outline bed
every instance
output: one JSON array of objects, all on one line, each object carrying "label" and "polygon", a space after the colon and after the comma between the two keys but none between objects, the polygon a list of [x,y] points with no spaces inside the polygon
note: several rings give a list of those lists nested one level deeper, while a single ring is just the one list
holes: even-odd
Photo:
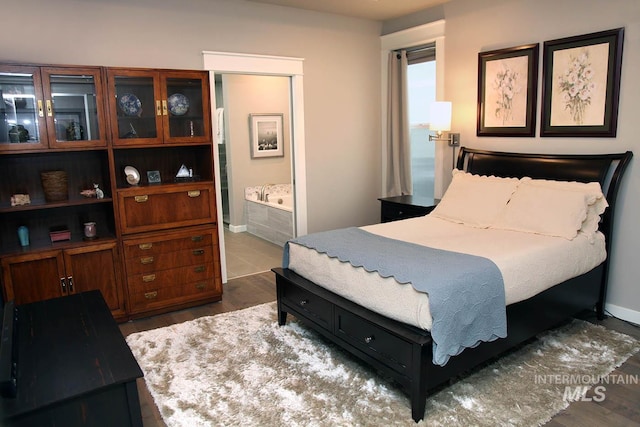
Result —
[{"label": "bed", "polygon": [[[380,267],[353,267],[354,261],[340,262],[341,255],[327,256],[326,249],[294,243],[286,247],[283,268],[273,268],[276,277],[278,321],[283,326],[289,313],[333,342],[396,382],[410,397],[412,417],[416,422],[423,418],[427,395],[451,380],[586,310],[593,311],[603,319],[616,199],[622,176],[632,156],[632,152],[598,155],[559,155],[494,152],[461,147],[454,178],[441,204],[430,214],[424,217],[342,231],[345,248],[354,258],[365,256],[368,263],[381,263]],[[470,317],[460,322],[439,319],[443,310],[435,305],[439,290],[416,291],[416,284],[425,273],[418,266],[404,277],[404,261],[425,250],[440,260],[441,254],[458,256],[459,247],[466,258],[443,258],[439,265],[449,265],[448,271],[459,272],[479,259],[484,269],[477,276],[461,273],[484,293],[486,284],[497,280],[493,266],[500,272],[498,285],[492,284],[491,292],[502,290],[502,295],[490,296],[486,309],[493,319],[469,322]],[[567,227],[573,230],[576,219],[558,224],[543,220],[544,231],[529,230],[515,217],[501,213],[500,220],[484,218],[492,206],[508,205],[510,210],[530,209],[531,198],[541,194],[561,205],[586,207],[575,235],[565,235]],[[456,206],[456,201],[474,198],[473,185],[479,181],[488,190],[477,210]],[[403,246],[385,246],[375,254],[358,248],[377,246],[366,240],[356,244],[350,232],[393,245],[400,239]],[[457,338],[459,332],[462,341],[448,347],[445,337]],[[528,220],[546,216],[544,209],[533,215],[525,215]],[[339,240],[338,234],[326,232],[325,241]],[[581,190],[566,192],[564,185],[579,185]],[[602,190],[599,198],[592,195],[593,185]],[[396,265],[403,265],[398,273],[388,272]],[[454,327],[443,334],[443,324]],[[474,335],[480,323],[483,335]],[[496,250],[503,245],[508,245],[507,252]],[[469,329],[473,330],[471,338],[463,336]],[[462,219],[446,217],[460,213]],[[456,323],[466,323],[456,331]],[[465,297],[475,301],[477,294]],[[455,312],[473,312],[464,308]]]}]

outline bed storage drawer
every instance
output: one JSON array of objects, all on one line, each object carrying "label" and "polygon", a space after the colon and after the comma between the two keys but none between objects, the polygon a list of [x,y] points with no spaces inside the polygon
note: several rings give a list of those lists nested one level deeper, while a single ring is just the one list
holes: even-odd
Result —
[{"label": "bed storage drawer", "polygon": [[352,313],[335,306],[335,335],[350,344],[370,355],[401,374],[405,375],[409,374],[408,370],[411,363],[411,353],[412,344],[384,329]]},{"label": "bed storage drawer", "polygon": [[312,293],[297,287],[286,285],[281,288],[282,301],[287,305],[296,310],[301,312],[326,329],[331,330],[332,310],[332,304]]}]

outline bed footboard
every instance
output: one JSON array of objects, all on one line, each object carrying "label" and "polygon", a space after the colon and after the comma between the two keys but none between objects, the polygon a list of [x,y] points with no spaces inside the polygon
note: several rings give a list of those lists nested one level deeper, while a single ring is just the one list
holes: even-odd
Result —
[{"label": "bed footboard", "polygon": [[319,286],[288,269],[276,268],[272,270],[276,277],[278,322],[281,326],[286,323],[287,315],[291,314],[326,338],[360,359],[396,382],[410,398],[413,420],[417,422],[423,418],[428,395],[439,386],[456,377],[469,371],[549,329],[559,325],[584,310],[593,310],[599,300],[600,280],[604,271],[602,265],[585,274],[558,285],[528,300],[507,307],[508,337],[464,350],[460,355],[451,358],[445,366],[433,365],[432,360],[432,341],[429,332],[385,317],[341,297]]}]

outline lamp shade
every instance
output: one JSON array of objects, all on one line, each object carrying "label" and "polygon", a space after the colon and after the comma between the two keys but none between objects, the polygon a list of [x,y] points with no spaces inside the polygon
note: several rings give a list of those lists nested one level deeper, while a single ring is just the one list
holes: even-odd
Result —
[{"label": "lamp shade", "polygon": [[429,129],[433,131],[451,131],[451,125],[452,103],[447,101],[440,101],[438,102],[433,102],[430,107],[430,125]]}]

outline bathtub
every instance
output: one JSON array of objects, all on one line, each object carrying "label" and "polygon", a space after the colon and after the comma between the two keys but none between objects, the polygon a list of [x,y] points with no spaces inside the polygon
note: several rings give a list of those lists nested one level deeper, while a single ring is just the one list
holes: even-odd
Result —
[{"label": "bathtub", "polygon": [[[246,187],[245,192],[245,217],[247,224],[247,231],[252,234],[278,245],[282,246],[293,237],[293,197],[290,184],[278,184],[274,185],[265,185],[263,190],[263,186]],[[259,200],[261,193],[265,194],[265,200]]]}]

